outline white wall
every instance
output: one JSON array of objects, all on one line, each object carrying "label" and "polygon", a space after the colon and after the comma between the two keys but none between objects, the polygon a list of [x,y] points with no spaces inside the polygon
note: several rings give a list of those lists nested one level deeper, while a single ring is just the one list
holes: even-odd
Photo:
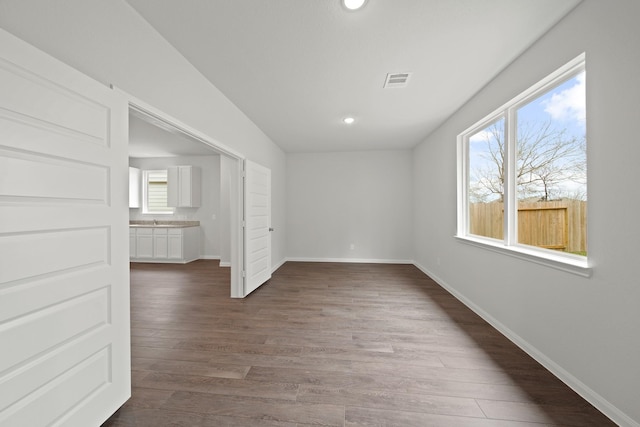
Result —
[{"label": "white wall", "polygon": [[[640,109],[640,25],[640,3],[636,0],[618,0],[611,2],[585,0],[574,11],[527,51],[414,150],[414,204],[415,256],[419,265],[504,330],[621,425],[640,426],[639,386],[640,382],[640,283],[635,267],[640,259],[640,234],[638,230],[640,194],[636,177],[640,151],[636,126]],[[587,60],[588,216],[589,259],[594,269],[593,277],[585,278],[467,245],[454,239],[456,227],[456,135],[584,50]]]},{"label": "white wall", "polygon": [[272,219],[277,231],[272,234],[272,259],[275,266],[285,258],[285,154],[243,113],[209,82],[123,0],[28,0],[5,0],[0,3],[0,27],[106,85],[112,84],[139,99],[170,115],[240,153],[272,170]]},{"label": "white wall", "polygon": [[[192,220],[200,222],[201,233],[201,241],[200,254],[202,258],[216,259],[220,258],[221,239],[219,222],[218,217],[220,213],[220,155],[212,155],[210,156],[189,156],[158,158],[130,158],[129,165],[145,170],[165,169],[170,166],[185,165],[199,166],[201,170],[201,206],[197,208],[176,208],[173,215],[150,215],[142,213],[142,208],[136,209],[130,209],[130,219],[135,220]],[[212,215],[216,215],[216,219],[212,219]]]},{"label": "white wall", "polygon": [[[372,151],[365,152],[299,153],[287,155],[287,254],[289,259],[331,260],[336,259],[379,260],[400,262],[412,259],[411,234],[412,161],[410,151]],[[354,250],[349,249],[351,244],[355,246]]]}]

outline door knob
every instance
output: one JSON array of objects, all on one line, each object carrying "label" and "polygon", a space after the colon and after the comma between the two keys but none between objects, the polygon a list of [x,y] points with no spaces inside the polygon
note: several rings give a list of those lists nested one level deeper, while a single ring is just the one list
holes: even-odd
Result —
[{"label": "door knob", "polygon": [[268,228],[269,232],[273,232],[274,230],[274,228],[270,227],[269,226],[269,230]]}]

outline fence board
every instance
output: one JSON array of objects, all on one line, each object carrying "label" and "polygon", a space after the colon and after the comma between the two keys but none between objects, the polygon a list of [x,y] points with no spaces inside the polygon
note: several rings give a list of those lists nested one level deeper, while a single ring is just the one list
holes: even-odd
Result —
[{"label": "fence board", "polygon": [[[518,242],[525,244],[576,253],[586,253],[587,249],[586,222],[586,214],[587,202],[579,200],[559,200],[561,201],[520,203],[518,209]],[[502,203],[498,202],[490,203],[470,203],[469,208],[469,229],[471,234],[503,240],[504,216]]]}]

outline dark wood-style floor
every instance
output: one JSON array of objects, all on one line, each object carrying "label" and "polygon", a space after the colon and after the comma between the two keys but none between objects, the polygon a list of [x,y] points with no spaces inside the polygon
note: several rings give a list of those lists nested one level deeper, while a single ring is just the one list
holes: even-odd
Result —
[{"label": "dark wood-style floor", "polygon": [[614,424],[415,267],[406,265],[287,263],[275,273],[270,281],[244,300],[229,299],[229,270],[217,267],[217,261],[198,261],[185,265],[131,264],[133,396],[104,426],[197,426],[287,427],[315,425],[340,426],[438,426],[447,427],[606,426]]}]

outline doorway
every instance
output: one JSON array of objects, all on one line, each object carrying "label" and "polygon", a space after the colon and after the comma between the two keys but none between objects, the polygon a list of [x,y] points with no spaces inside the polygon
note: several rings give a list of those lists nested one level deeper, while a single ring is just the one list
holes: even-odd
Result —
[{"label": "doorway", "polygon": [[[193,156],[211,155],[219,157],[218,168],[219,188],[215,191],[218,196],[217,205],[219,209],[208,216],[207,223],[210,228],[214,222],[218,229],[213,233],[218,239],[217,249],[220,257],[221,265],[230,268],[230,286],[229,295],[233,298],[245,297],[243,271],[243,232],[242,228],[243,208],[242,186],[243,157],[214,140],[182,123],[176,119],[126,94],[129,101],[130,130],[134,125],[140,128],[148,128],[146,132],[158,132],[155,138],[137,143],[137,157],[146,153],[150,156],[164,152],[164,156],[174,155]],[[173,146],[168,142],[171,138],[159,138],[163,134],[175,137]]]}]

